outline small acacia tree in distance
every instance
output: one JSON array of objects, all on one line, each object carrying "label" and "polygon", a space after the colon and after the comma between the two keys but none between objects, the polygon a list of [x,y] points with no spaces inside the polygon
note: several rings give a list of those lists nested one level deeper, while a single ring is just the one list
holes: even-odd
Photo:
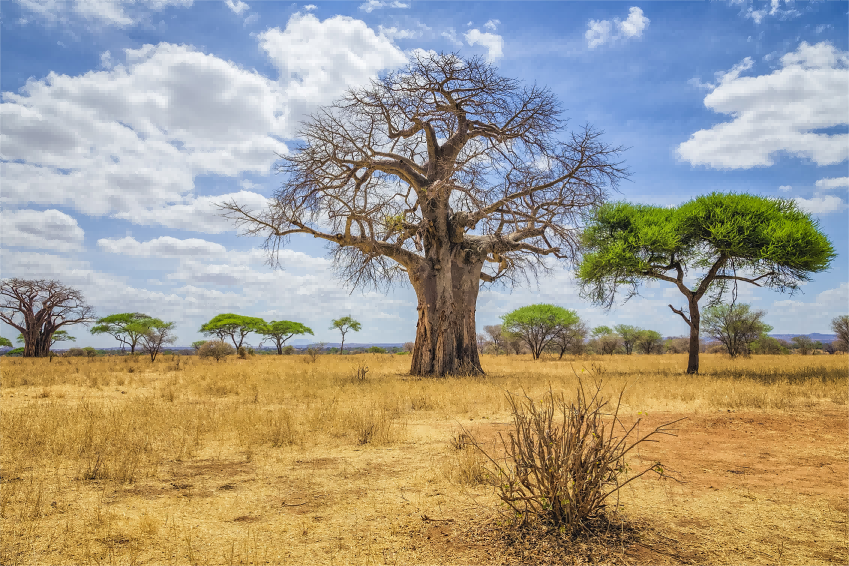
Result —
[{"label": "small acacia tree in distance", "polygon": [[12,348],[14,347],[11,341],[8,339],[4,337],[0,337],[0,347],[7,347]]},{"label": "small acacia tree in distance", "polygon": [[135,353],[135,349],[138,343],[141,338],[141,334],[133,330],[132,324],[152,317],[142,313],[121,313],[111,315],[98,319],[90,330],[93,335],[105,334],[109,334],[120,343],[123,351],[125,346],[129,346],[131,354]]},{"label": "small acacia tree in distance", "polygon": [[577,323],[577,314],[564,308],[549,304],[534,304],[517,309],[502,316],[502,332],[509,334],[518,339],[528,346],[535,361],[554,338],[559,328]]},{"label": "small acacia tree in distance", "polygon": [[567,310],[570,314],[568,323],[559,325],[551,342],[551,346],[557,349],[560,360],[567,351],[578,355],[583,349],[585,340],[587,336],[588,332],[587,326],[582,322],[575,311]]},{"label": "small acacia tree in distance", "polygon": [[313,335],[313,331],[301,323],[289,321],[273,321],[262,326],[257,332],[264,337],[263,341],[270,340],[275,343],[278,355],[282,355],[284,346],[286,341],[296,335],[303,335],[308,334]]},{"label": "small acacia tree in distance", "polygon": [[[836,254],[832,245],[809,214],[802,211],[794,201],[761,197],[755,195],[712,193],[671,208],[626,203],[604,204],[595,211],[583,235],[584,255],[577,272],[585,296],[610,309],[622,287],[626,289],[625,300],[637,295],[640,284],[653,280],[669,282],[677,287],[686,300],[687,308],[668,307],[690,327],[688,374],[698,373],[701,319],[699,303],[706,294],[711,293],[711,303],[717,303],[730,284],[742,282],[793,293],[801,282],[810,280],[810,274],[827,270]],[[697,273],[695,285],[687,286],[684,278],[690,270]]]},{"label": "small acacia tree in distance", "polygon": [[130,324],[133,332],[140,332],[140,340],[142,351],[150,356],[151,362],[154,362],[157,356],[162,350],[164,346],[175,343],[177,338],[173,333],[175,325],[175,322],[166,322],[156,318],[146,318]]},{"label": "small acacia tree in distance", "polygon": [[484,331],[495,349],[496,353],[498,353],[505,349],[505,340],[502,334],[502,325],[488,325],[484,327]]},{"label": "small acacia tree in distance", "polygon": [[94,309],[86,303],[81,292],[56,280],[30,280],[11,278],[0,281],[0,320],[18,330],[23,334],[25,342],[23,357],[48,357],[54,334],[67,325],[91,323],[94,319]]},{"label": "small acacia tree in distance", "polygon": [[587,127],[568,135],[560,104],[548,89],[510,79],[480,57],[465,59],[455,54],[415,51],[407,68],[391,72],[313,114],[296,136],[304,142],[284,157],[279,169],[288,176],[268,208],[255,212],[233,201],[222,205],[227,215],[250,234],[267,235],[266,247],[273,253],[294,234],[304,234],[327,241],[338,269],[351,285],[389,286],[408,278],[418,298],[417,344],[411,357],[411,375],[483,374],[476,345],[475,311],[480,285],[500,279],[518,281],[551,268],[545,257],[572,261],[577,247],[580,224],[586,211],[604,200],[607,190],[627,174],[617,159],[621,150],[601,143],[601,134]]},{"label": "small acacia tree in distance", "polygon": [[245,337],[252,332],[259,332],[266,324],[264,320],[260,318],[244,316],[231,313],[224,313],[216,316],[208,322],[201,326],[200,332],[208,336],[215,336],[220,340],[231,339],[234,346],[237,350],[242,347]]},{"label": "small acacia tree in distance", "polygon": [[614,331],[621,339],[621,341],[627,355],[631,355],[638,339],[639,334],[642,329],[635,326],[622,324],[614,325]]},{"label": "small acacia tree in distance", "polygon": [[758,340],[761,336],[771,331],[772,327],[761,320],[767,313],[762,310],[752,310],[749,304],[716,304],[705,309],[701,323],[702,329],[706,334],[721,343],[730,357],[747,356],[751,355],[751,344]]},{"label": "small acacia tree in distance", "polygon": [[837,335],[837,339],[833,345],[836,350],[844,352],[849,351],[849,315],[842,315],[832,319],[831,324],[832,331]]},{"label": "small acacia tree in distance", "polygon": [[808,336],[800,335],[802,336],[794,336],[791,340],[794,349],[803,355],[808,355],[821,348],[822,346],[821,342],[815,341]]},{"label": "small acacia tree in distance", "polygon": [[620,336],[610,327],[603,325],[594,328],[592,331],[592,335],[595,340],[595,344],[600,353],[603,354],[613,355],[622,343]]},{"label": "small acacia tree in distance", "polygon": [[662,353],[664,345],[662,336],[659,332],[652,330],[641,330],[638,334],[636,339],[635,346],[638,350],[645,354]]},{"label": "small acacia tree in distance", "polygon": [[348,331],[360,332],[361,328],[361,324],[350,316],[346,316],[333,320],[330,329],[336,329],[341,332],[342,338],[339,355],[343,354],[345,337]]}]

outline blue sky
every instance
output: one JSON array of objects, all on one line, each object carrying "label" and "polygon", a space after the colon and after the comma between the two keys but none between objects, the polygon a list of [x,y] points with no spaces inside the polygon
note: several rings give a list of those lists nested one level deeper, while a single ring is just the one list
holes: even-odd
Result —
[{"label": "blue sky", "polygon": [[[382,72],[402,67],[415,48],[485,56],[505,75],[551,88],[574,127],[589,123],[604,131],[607,143],[629,147],[623,156],[633,175],[612,198],[670,206],[711,191],[742,191],[794,199],[817,218],[839,253],[830,272],[818,275],[795,296],[741,286],[740,299],[766,310],[776,333],[828,332],[830,318],[849,311],[847,204],[849,144],[849,29],[846,2],[415,2],[410,0],[300,4],[269,1],[113,0],[22,0],[2,2],[0,139],[3,277],[56,278],[81,289],[100,315],[138,310],[176,323],[181,346],[198,339],[198,326],[221,311],[299,321],[313,328],[317,340],[336,341],[339,335],[328,329],[331,319],[348,313],[364,323],[356,342],[403,342],[415,337],[415,296],[408,286],[384,293],[346,289],[335,277],[323,247],[314,240],[296,237],[281,255],[282,271],[267,267],[260,240],[237,236],[234,226],[216,216],[213,204],[227,195],[260,206],[282,180],[273,173],[276,155],[293,147],[300,119]],[[659,284],[644,288],[641,296],[606,313],[580,299],[568,265],[531,287],[483,290],[477,307],[479,329],[515,307],[546,301],[577,310],[591,325],[628,323],[679,336],[687,329],[666,304],[682,304],[679,292]],[[80,345],[113,346],[114,341],[73,329]],[[17,333],[3,326],[2,334],[12,339]]]}]

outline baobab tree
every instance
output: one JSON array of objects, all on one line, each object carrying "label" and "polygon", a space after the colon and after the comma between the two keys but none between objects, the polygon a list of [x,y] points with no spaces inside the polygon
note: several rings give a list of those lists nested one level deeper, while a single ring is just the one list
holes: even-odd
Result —
[{"label": "baobab tree", "polygon": [[54,336],[63,326],[82,323],[86,324],[94,321],[94,312],[92,307],[87,304],[80,291],[55,280],[30,280],[11,278],[0,281],[0,320],[20,331],[24,339],[24,357],[48,357]]},{"label": "baobab tree", "polygon": [[600,142],[600,133],[588,126],[567,135],[559,103],[548,89],[500,76],[495,68],[480,58],[464,59],[457,55],[417,52],[404,70],[387,73],[364,88],[352,89],[334,103],[317,111],[302,124],[294,151],[282,157],[278,170],[287,177],[266,209],[252,210],[234,200],[220,204],[224,214],[242,228],[245,235],[264,235],[272,263],[278,262],[277,252],[296,233],[326,240],[338,271],[349,285],[385,288],[408,278],[418,297],[418,324],[411,366],[413,375],[482,373],[476,343],[475,312],[480,285],[496,282],[515,283],[531,279],[554,266],[547,258],[568,261],[575,259],[580,221],[627,173],[616,160],[621,150]]}]

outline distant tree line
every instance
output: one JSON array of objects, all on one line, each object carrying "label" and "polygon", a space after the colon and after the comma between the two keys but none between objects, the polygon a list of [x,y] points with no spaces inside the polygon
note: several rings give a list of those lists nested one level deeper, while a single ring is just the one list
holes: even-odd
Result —
[{"label": "distant tree line", "polygon": [[[591,329],[580,319],[575,311],[548,304],[536,304],[517,309],[501,317],[503,324],[483,327],[485,332],[477,335],[479,351],[488,354],[531,354],[535,360],[545,353],[556,355],[560,360],[566,354],[578,355],[583,354],[641,354],[688,353],[690,349],[690,337],[664,338],[659,332],[630,325],[598,326]],[[704,309],[700,323],[702,332],[710,341],[700,338],[699,349],[701,353],[723,353],[733,357],[746,357],[756,354],[784,354],[793,352],[805,355],[817,352],[833,353],[849,351],[849,316],[845,315],[833,318],[832,329],[838,337],[834,342],[824,344],[805,336],[796,336],[790,342],[767,335],[773,328],[762,320],[766,313],[762,310],[754,310],[748,304],[716,304]]]}]

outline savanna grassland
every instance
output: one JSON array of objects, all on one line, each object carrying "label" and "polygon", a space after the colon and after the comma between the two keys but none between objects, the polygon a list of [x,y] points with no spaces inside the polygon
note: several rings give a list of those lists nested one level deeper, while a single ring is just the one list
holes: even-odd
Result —
[{"label": "savanna grassland", "polygon": [[649,474],[623,488],[621,517],[637,530],[627,545],[611,549],[605,560],[620,563],[845,564],[849,559],[847,544],[847,356],[763,356],[734,360],[718,355],[703,355],[701,375],[685,376],[686,355],[584,357],[533,362],[529,356],[483,357],[484,378],[416,379],[406,376],[410,357],[394,355],[327,356],[312,361],[305,356],[261,356],[217,362],[188,357],[123,357],[2,360],[2,468],[0,564],[380,564],[449,563],[478,564],[589,560],[579,549],[567,558],[500,525],[498,498],[484,482],[483,459],[462,440],[469,433],[496,452],[494,439],[511,424],[505,390],[540,397],[550,388],[572,396],[580,374],[585,380],[602,379],[610,396],[625,388],[622,410],[624,422],[640,420],[641,431],[684,416],[672,435],[632,452],[632,469],[660,459],[671,477]]}]

